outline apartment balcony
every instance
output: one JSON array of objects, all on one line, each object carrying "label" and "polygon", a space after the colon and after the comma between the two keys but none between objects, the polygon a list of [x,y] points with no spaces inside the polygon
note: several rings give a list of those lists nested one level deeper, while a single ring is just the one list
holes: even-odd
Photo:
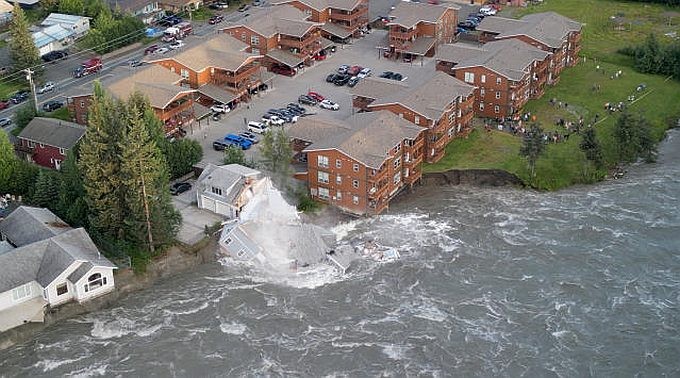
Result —
[{"label": "apartment balcony", "polygon": [[408,41],[412,41],[416,39],[418,34],[417,33],[417,29],[413,29],[409,30],[399,27],[392,27],[389,31],[390,40]]},{"label": "apartment balcony", "polygon": [[174,102],[164,109],[156,110],[159,117],[162,121],[166,121],[179,115],[184,111],[192,109],[193,102],[185,97],[181,100]]},{"label": "apartment balcony", "polygon": [[278,43],[282,48],[292,48],[303,51],[306,50],[313,50],[315,45],[320,45],[319,37],[315,34],[309,36],[305,38],[301,38],[287,37],[281,36],[281,37]]},{"label": "apartment balcony", "polygon": [[364,18],[368,19],[368,7],[361,6],[351,12],[343,11],[341,10],[331,9],[330,17],[332,20],[345,21],[353,21],[363,17]]}]

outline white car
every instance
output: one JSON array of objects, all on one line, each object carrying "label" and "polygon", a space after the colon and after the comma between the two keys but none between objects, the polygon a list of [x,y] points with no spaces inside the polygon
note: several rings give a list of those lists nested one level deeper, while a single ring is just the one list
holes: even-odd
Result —
[{"label": "white car", "polygon": [[264,134],[267,130],[267,125],[261,122],[254,121],[250,121],[247,128],[248,130],[249,131],[260,134]]},{"label": "white car", "polygon": [[319,105],[321,108],[335,111],[339,110],[339,105],[330,100],[326,99],[319,104]]},{"label": "white car", "polygon": [[231,110],[229,106],[225,104],[214,104],[210,109],[212,112],[217,113],[227,113]]},{"label": "white car", "polygon": [[185,46],[185,45],[182,40],[177,40],[170,43],[168,44],[169,48],[174,49],[178,49]]},{"label": "white car", "polygon": [[170,50],[166,47],[160,47],[153,53],[156,54],[161,55],[165,54]]},{"label": "white car", "polygon": [[37,92],[40,94],[46,93],[51,91],[55,89],[54,83],[50,81],[51,82],[46,82],[43,86],[39,88]]},{"label": "white car", "polygon": [[4,128],[12,124],[12,120],[9,118],[1,118],[0,121],[0,127]]},{"label": "white car", "polygon": [[479,12],[484,15],[487,16],[492,16],[496,15],[497,11],[495,8],[487,6],[483,6],[485,7],[480,8]]},{"label": "white car", "polygon": [[357,75],[358,78],[364,78],[370,76],[372,71],[370,68],[363,68]]},{"label": "white car", "polygon": [[271,125],[278,126],[282,126],[285,122],[284,120],[275,115],[264,115],[262,119],[266,124]]}]

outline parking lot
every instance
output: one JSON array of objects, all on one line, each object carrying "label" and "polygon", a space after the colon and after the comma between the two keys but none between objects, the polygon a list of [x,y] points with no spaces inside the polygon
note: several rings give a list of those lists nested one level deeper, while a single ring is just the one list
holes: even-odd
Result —
[{"label": "parking lot", "polygon": [[[271,88],[267,91],[256,95],[248,105],[242,104],[237,108],[222,117],[221,121],[202,121],[200,126],[194,125],[188,136],[201,142],[204,152],[204,162],[222,163],[223,153],[212,148],[212,141],[223,138],[225,134],[243,131],[248,120],[260,121],[262,116],[268,109],[285,107],[289,102],[297,102],[298,96],[312,90],[341,105],[338,111],[325,110],[315,106],[305,106],[309,114],[320,113],[341,119],[351,116],[352,111],[350,88],[346,86],[337,86],[325,81],[327,75],[336,71],[341,64],[358,65],[371,68],[373,76],[377,76],[384,71],[400,72],[405,78],[404,83],[420,82],[423,77],[434,72],[434,60],[426,57],[423,62],[418,59],[411,63],[405,63],[381,57],[376,47],[381,39],[386,37],[387,31],[375,30],[373,32],[349,45],[337,45],[336,53],[310,67],[305,68],[292,78],[278,75],[274,78]],[[257,144],[246,152],[246,156],[257,161],[259,157]]]}]

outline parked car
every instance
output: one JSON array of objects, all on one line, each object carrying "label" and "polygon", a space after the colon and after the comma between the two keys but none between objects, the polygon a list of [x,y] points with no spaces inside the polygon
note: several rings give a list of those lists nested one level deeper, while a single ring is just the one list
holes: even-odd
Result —
[{"label": "parked car", "polygon": [[184,42],[181,40],[177,40],[170,42],[168,45],[170,49],[174,49],[175,50],[181,48],[185,46]]},{"label": "parked car", "polygon": [[171,195],[178,195],[185,192],[190,190],[191,188],[191,184],[186,182],[179,182],[181,183],[176,183],[172,185],[171,184],[170,191]]},{"label": "parked car", "polygon": [[65,51],[61,50],[56,50],[47,53],[41,56],[41,59],[45,62],[52,62],[61,59],[66,59],[68,55],[69,54]]},{"label": "parked car", "polygon": [[209,109],[212,111],[216,113],[227,113],[231,111],[231,109],[228,105],[224,104],[215,104]]},{"label": "parked car", "polygon": [[347,72],[350,68],[350,66],[345,64],[342,64],[337,70],[337,71],[339,74],[343,74],[347,73]]},{"label": "parked car", "polygon": [[251,132],[247,131],[242,131],[244,132],[241,132],[237,135],[249,141],[253,144],[255,144],[259,143],[259,139],[256,135]]},{"label": "parked car", "polygon": [[398,81],[402,81],[406,79],[402,76],[402,75],[398,73],[394,73],[392,76],[392,79]]},{"label": "parked car", "polygon": [[0,100],[0,110],[3,110],[7,108],[11,105],[11,101],[9,100]]},{"label": "parked car", "polygon": [[208,22],[212,25],[215,24],[220,23],[224,20],[224,16],[220,15],[215,15],[211,17]]},{"label": "parked car", "polygon": [[276,65],[271,67],[271,72],[291,77],[295,75],[296,71],[293,69],[289,67],[285,66]]},{"label": "parked car", "polygon": [[155,44],[148,46],[144,51],[144,55],[147,55],[156,53],[159,48],[160,47],[156,44]]},{"label": "parked car", "polygon": [[339,110],[339,105],[330,100],[326,99],[322,101],[321,101],[319,105],[321,108],[335,111]]},{"label": "parked car", "polygon": [[342,74],[344,75],[339,75],[334,79],[333,83],[337,86],[342,86],[346,84],[350,80],[351,76],[352,75],[346,74]]},{"label": "parked car", "polygon": [[247,129],[251,132],[262,134],[266,132],[268,128],[267,125],[261,122],[254,121],[250,121],[248,124]]},{"label": "parked car", "polygon": [[460,28],[462,28],[468,30],[472,30],[476,29],[476,25],[471,21],[470,20],[466,20],[461,22],[460,22],[456,25]]},{"label": "parked car", "polygon": [[281,109],[277,109],[279,115],[285,122],[290,123],[296,123],[298,119],[298,117],[297,113],[296,113],[291,110],[287,108],[279,108]]},{"label": "parked car", "polygon": [[333,73],[331,74],[329,74],[326,78],[326,82],[331,83],[340,75]]},{"label": "parked car", "polygon": [[29,92],[25,90],[21,90],[17,92],[10,98],[11,103],[18,104],[27,100],[28,100],[29,96]]},{"label": "parked car", "polygon": [[50,81],[47,82],[37,90],[37,93],[41,94],[53,91],[55,87],[54,83]]},{"label": "parked car", "polygon": [[391,79],[394,74],[394,73],[390,71],[386,71],[379,75],[380,79],[381,78]]},{"label": "parked car", "polygon": [[245,150],[249,149],[252,145],[252,143],[246,139],[235,134],[227,134],[224,138],[225,143],[226,142],[231,142],[239,146],[244,150]]},{"label": "parked car", "polygon": [[356,76],[363,68],[363,67],[356,65],[354,65],[347,70],[347,74],[349,74],[351,78],[351,76]]},{"label": "parked car", "polygon": [[63,103],[60,101],[55,100],[51,100],[43,104],[42,109],[46,112],[52,112],[63,107]]},{"label": "parked car", "polygon": [[317,100],[307,95],[300,95],[298,98],[298,102],[302,104],[307,105],[315,106],[318,102]]},{"label": "parked car", "polygon": [[277,115],[276,115],[268,113],[263,115],[262,119],[266,124],[276,126],[282,126],[285,122],[284,120]]},{"label": "parked car", "polygon": [[370,68],[363,68],[356,76],[359,78],[364,78],[370,76],[372,71]]},{"label": "parked car", "polygon": [[1,118],[0,121],[0,127],[4,128],[12,124],[12,119],[10,118]]},{"label": "parked car", "polygon": [[300,115],[302,115],[306,113],[306,109],[295,103],[289,103],[286,107],[292,111],[296,112]]},{"label": "parked car", "polygon": [[263,6],[265,5],[265,1],[263,0],[253,0],[251,4],[254,6]]},{"label": "parked car", "polygon": [[309,91],[306,95],[314,99],[318,102],[322,101],[324,100],[324,96],[321,95],[316,92],[312,91]]},{"label": "parked car", "polygon": [[246,4],[241,5],[238,9],[239,12],[244,12],[248,10],[249,8],[250,10],[250,6]]},{"label": "parked car", "polygon": [[214,2],[208,7],[211,9],[217,9],[215,10],[223,9],[227,9],[229,5],[228,4],[227,2],[219,1],[218,2]]},{"label": "parked car", "polygon": [[485,15],[488,16],[493,16],[497,14],[497,9],[491,6],[486,5],[482,7],[481,7],[479,11],[480,13]]},{"label": "parked car", "polygon": [[145,63],[138,60],[134,59],[136,60],[131,60],[127,62],[129,67],[133,68],[142,66]]},{"label": "parked car", "polygon": [[347,85],[349,87],[354,87],[360,80],[360,78],[356,76],[354,76],[348,80]]},{"label": "parked car", "polygon": [[170,49],[166,47],[159,47],[155,52],[155,54],[162,55],[167,53]]}]

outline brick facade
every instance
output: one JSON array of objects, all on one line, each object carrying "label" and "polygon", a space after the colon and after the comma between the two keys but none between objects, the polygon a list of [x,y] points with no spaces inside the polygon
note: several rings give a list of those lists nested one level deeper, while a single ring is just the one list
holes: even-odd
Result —
[{"label": "brick facade", "polygon": [[24,157],[27,161],[32,162],[43,167],[53,169],[60,169],[61,165],[66,158],[67,151],[69,150],[32,141],[22,138],[18,138],[16,149],[20,156]]}]

